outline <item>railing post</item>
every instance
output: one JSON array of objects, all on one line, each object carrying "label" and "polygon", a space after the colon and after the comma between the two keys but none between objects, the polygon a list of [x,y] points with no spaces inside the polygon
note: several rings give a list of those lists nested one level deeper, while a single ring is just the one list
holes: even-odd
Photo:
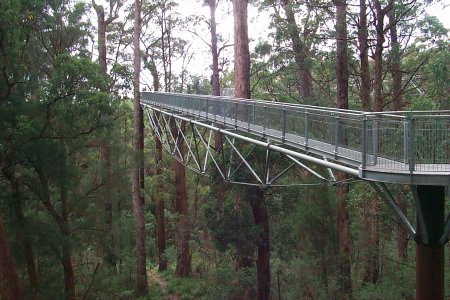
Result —
[{"label": "railing post", "polygon": [[209,98],[207,98],[206,101],[206,113],[205,111],[206,115],[206,120],[208,120],[209,116]]},{"label": "railing post", "polygon": [[234,121],[235,125],[235,129],[237,130],[237,126],[238,112],[238,102],[236,102],[235,105],[235,115],[234,113],[235,117],[235,123]]},{"label": "railing post", "polygon": [[305,146],[305,150],[307,150],[308,146],[308,134],[309,136],[308,129],[308,111],[309,110],[305,109],[304,114],[304,132]]},{"label": "railing post", "polygon": [[247,131],[250,131],[250,106],[251,105],[247,104],[247,120],[248,122],[247,127]]},{"label": "railing post", "polygon": [[333,113],[332,116],[334,117],[335,129],[335,140],[334,155],[336,160],[338,155],[339,140],[339,136],[340,132],[339,127],[340,127],[339,120],[339,116]]},{"label": "railing post", "polygon": [[224,109],[222,109],[223,115],[223,122],[225,126],[226,123],[226,108],[224,103],[226,102],[218,102],[221,103],[221,107]]},{"label": "railing post", "polygon": [[267,117],[267,107],[265,104],[264,106],[263,109],[264,107],[263,123],[263,137],[265,136],[266,128],[266,123],[268,118]]},{"label": "railing post", "polygon": [[362,176],[364,179],[364,171],[366,167],[367,159],[367,116],[368,115],[364,114],[363,119],[362,130],[361,135],[362,133],[361,150],[361,164]]},{"label": "railing post", "polygon": [[253,120],[253,124],[255,124],[255,109],[256,111],[255,107],[255,103],[254,101],[252,106]]},{"label": "railing post", "polygon": [[409,170],[412,174],[415,170],[415,125],[415,119],[408,115],[406,121],[407,121],[407,125],[408,139],[407,138],[408,146],[408,160]]},{"label": "railing post", "polygon": [[283,144],[285,142],[286,132],[286,115],[287,113],[285,108],[283,106],[282,115],[282,140]]}]

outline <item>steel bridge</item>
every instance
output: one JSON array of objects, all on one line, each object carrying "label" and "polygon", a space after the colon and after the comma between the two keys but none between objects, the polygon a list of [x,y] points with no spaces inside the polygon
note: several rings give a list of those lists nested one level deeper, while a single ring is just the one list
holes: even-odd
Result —
[{"label": "steel bridge", "polygon": [[[450,111],[412,111],[368,112],[257,100],[171,93],[141,92],[141,103],[154,133],[161,141],[165,149],[181,163],[196,172],[206,175],[211,170],[230,183],[257,185],[263,188],[274,186],[305,185],[291,182],[290,172],[300,168],[318,178],[318,184],[340,184],[333,171],[343,172],[351,176],[343,181],[363,180],[369,182],[385,202],[391,207],[401,223],[418,243],[418,299],[440,299],[439,290],[443,295],[443,279],[436,274],[443,274],[443,245],[449,240],[450,218],[444,221],[446,187],[450,185]],[[392,194],[385,183],[410,185],[414,195],[417,218],[417,226],[413,225],[398,207]],[[440,269],[426,269],[435,264],[437,252],[427,253],[429,247],[442,250]],[[322,173],[317,167],[324,167]],[[440,284],[442,288],[435,288]]]}]

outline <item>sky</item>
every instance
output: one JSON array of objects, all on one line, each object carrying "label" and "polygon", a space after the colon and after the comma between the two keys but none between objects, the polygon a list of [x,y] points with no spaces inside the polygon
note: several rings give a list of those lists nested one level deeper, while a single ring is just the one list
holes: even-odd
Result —
[{"label": "sky", "polygon": [[[208,46],[197,37],[191,33],[187,32],[181,32],[182,37],[192,41],[192,50],[195,54],[190,65],[189,70],[199,75],[210,74],[209,64],[211,60]],[[260,11],[252,5],[249,5],[248,12],[249,25],[250,49],[252,49],[258,40],[266,38],[269,32],[269,24],[270,20],[268,12]],[[232,43],[233,39],[233,27],[232,6],[231,1],[224,0],[220,0],[216,14],[217,24],[217,32],[221,34],[226,40]],[[189,0],[185,1],[180,1],[179,5],[176,9],[178,13],[184,16],[193,15],[202,15],[209,19],[209,7],[202,5],[203,0]],[[439,3],[435,3],[426,9],[427,14],[437,16],[446,28],[450,29],[450,0],[444,0]],[[202,36],[205,40],[209,40],[209,33],[205,24],[203,30],[198,29],[197,33]],[[232,56],[232,48],[231,46],[225,54],[226,55]]]}]

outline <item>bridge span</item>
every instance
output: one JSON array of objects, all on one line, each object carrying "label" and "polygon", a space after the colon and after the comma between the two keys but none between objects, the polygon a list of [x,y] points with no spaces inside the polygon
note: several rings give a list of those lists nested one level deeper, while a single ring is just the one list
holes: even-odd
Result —
[{"label": "bridge span", "polygon": [[421,185],[450,185],[450,111],[369,112],[266,101],[195,95],[142,92],[142,104],[181,116],[220,129],[226,134],[230,132],[242,134],[246,137],[253,136],[260,142],[261,138],[272,142],[276,151],[298,152],[301,159],[308,160],[364,179],[377,181]]},{"label": "bridge span", "polygon": [[[343,184],[335,179],[333,170],[347,173],[353,178],[367,181],[394,212],[398,219],[417,243],[417,299],[444,299],[444,245],[449,241],[450,225],[450,215],[445,218],[445,201],[450,183],[450,111],[407,111],[367,112],[269,101],[171,93],[141,92],[141,104],[148,117],[150,126],[167,151],[183,164],[200,173],[206,174],[211,164],[224,180],[232,183],[256,185],[266,188],[272,186],[287,186],[280,181],[292,168],[300,167],[318,178],[321,182],[331,184]],[[406,184],[411,186],[416,214],[416,221],[412,223],[398,206],[387,184]],[[327,170],[328,177],[311,165],[322,166]],[[282,158],[290,162],[286,165],[281,163]],[[264,150],[265,155],[257,151],[258,147]]]}]

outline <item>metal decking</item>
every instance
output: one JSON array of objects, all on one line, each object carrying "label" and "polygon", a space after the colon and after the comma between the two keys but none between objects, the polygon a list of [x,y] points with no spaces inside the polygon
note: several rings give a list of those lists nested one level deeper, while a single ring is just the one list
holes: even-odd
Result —
[{"label": "metal decking", "polygon": [[[217,128],[226,134],[240,135],[266,141],[275,151],[285,151],[291,154],[296,153],[298,157],[324,166],[333,168],[367,180],[418,185],[450,185],[450,111],[372,112],[366,112],[256,100],[170,93],[142,92],[142,105],[202,125]],[[249,142],[256,141],[250,138]]]}]

